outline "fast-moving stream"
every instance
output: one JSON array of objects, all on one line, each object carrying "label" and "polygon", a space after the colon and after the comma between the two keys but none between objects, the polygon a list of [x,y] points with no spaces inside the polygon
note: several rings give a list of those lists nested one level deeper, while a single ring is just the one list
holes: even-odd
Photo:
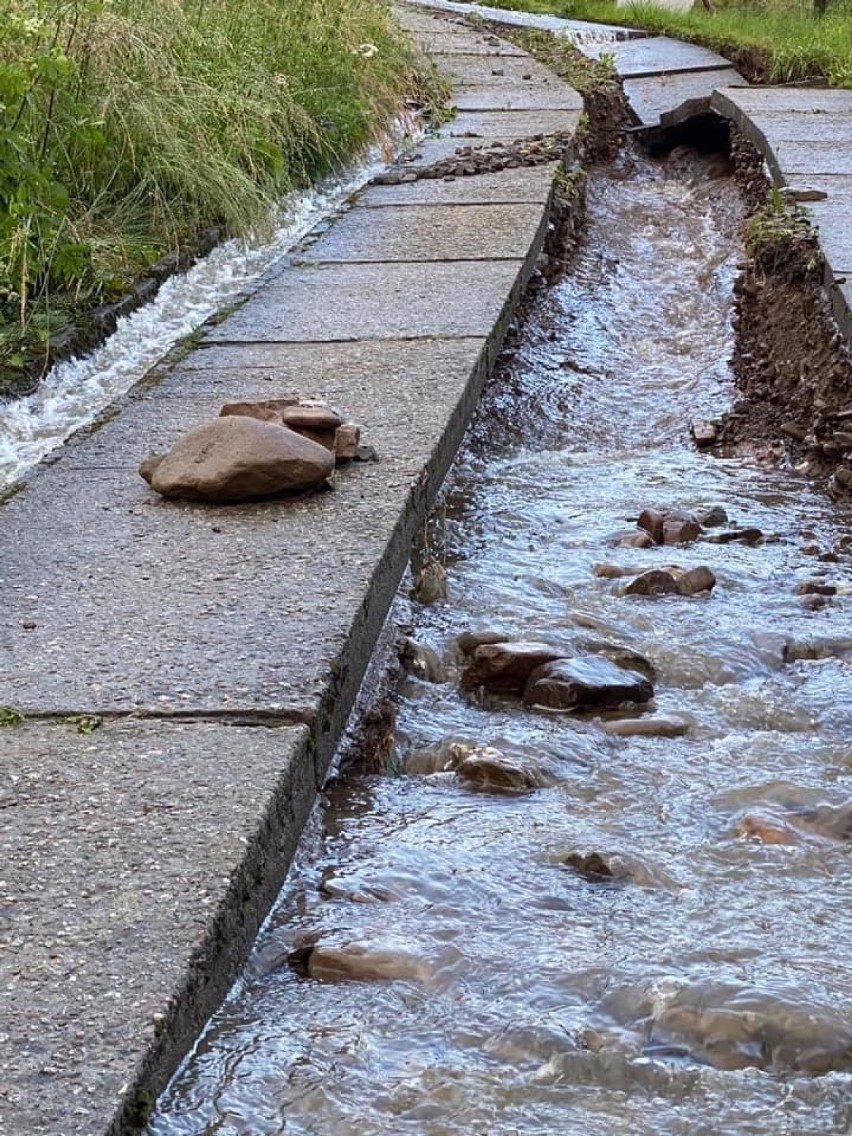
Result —
[{"label": "fast-moving stream", "polygon": [[[740,216],[734,185],[707,160],[677,152],[660,164],[640,157],[591,178],[588,233],[568,275],[535,299],[513,356],[487,394],[432,527],[433,548],[448,570],[448,599],[425,605],[400,597],[414,668],[400,688],[394,756],[387,771],[338,779],[238,986],[160,1103],[148,1136],[399,1135],[695,1136],[842,1133],[852,1128],[852,673],[851,666],[848,519],[794,472],[762,466],[757,459],[696,452],[686,426],[730,406],[731,308]],[[614,645],[646,658],[654,668],[655,706],[628,718],[672,718],[681,736],[622,736],[608,732],[625,714],[565,714],[525,708],[516,696],[482,699],[460,693],[458,635],[472,630],[558,645],[565,654],[612,653]],[[633,569],[707,565],[719,580],[711,595],[635,596],[593,570],[602,561]],[[643,549],[619,545],[645,507],[686,509],[706,519],[705,531],[694,544]],[[504,792],[452,770],[460,755],[483,745],[498,750],[524,789]],[[835,596],[801,595],[805,581],[840,587]]]}]

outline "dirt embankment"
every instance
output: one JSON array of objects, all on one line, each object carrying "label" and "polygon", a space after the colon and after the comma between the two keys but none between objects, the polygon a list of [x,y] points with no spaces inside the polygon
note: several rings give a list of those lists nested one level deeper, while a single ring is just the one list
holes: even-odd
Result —
[{"label": "dirt embankment", "polygon": [[741,397],[724,423],[723,440],[726,444],[757,443],[767,456],[788,461],[825,482],[836,497],[852,494],[852,362],[848,344],[836,325],[824,282],[824,262],[816,233],[801,210],[777,200],[764,176],[761,156],[732,128],[732,151],[738,180],[750,215],[746,236],[747,257],[735,287],[735,326],[738,337],[733,369]]}]

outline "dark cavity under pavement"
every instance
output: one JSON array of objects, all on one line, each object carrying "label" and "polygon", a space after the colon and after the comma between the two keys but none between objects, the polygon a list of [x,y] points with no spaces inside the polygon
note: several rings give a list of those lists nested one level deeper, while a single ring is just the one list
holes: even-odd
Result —
[{"label": "dark cavity under pavement", "polygon": [[[588,233],[567,277],[536,296],[520,339],[485,397],[431,529],[433,547],[447,568],[449,599],[425,606],[400,596],[398,610],[436,682],[408,674],[401,685],[393,757],[384,773],[348,773],[336,781],[241,981],[158,1106],[148,1136],[181,1136],[566,1134],[617,1136],[840,1133],[852,1128],[852,670],[840,639],[850,623],[848,518],[793,472],[761,466],[753,457],[699,454],[688,439],[689,418],[712,418],[731,404],[732,290],[742,220],[736,190],[718,161],[677,150],[663,162],[632,155],[590,179]],[[689,727],[682,737],[611,737],[598,715],[546,714],[507,698],[484,704],[459,693],[456,637],[474,628],[584,649],[590,638],[620,644],[650,660],[656,672],[656,714],[676,715]],[[644,507],[725,508],[731,528],[758,527],[761,542],[636,549],[613,544]],[[706,563],[719,579],[711,596],[630,597],[592,569],[600,561],[636,568]],[[530,774],[537,787],[521,794],[473,791],[443,766],[451,745],[495,747]],[[317,966],[308,978],[287,960],[307,934],[317,945],[314,960],[343,960],[360,979]],[[839,585],[839,594],[814,610],[795,586],[813,579]],[[624,869],[611,880],[576,870],[588,852]]]}]

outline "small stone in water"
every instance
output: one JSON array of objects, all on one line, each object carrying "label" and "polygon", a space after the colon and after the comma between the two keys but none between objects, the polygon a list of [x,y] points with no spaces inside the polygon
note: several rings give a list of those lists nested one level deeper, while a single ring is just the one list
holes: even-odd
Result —
[{"label": "small stone in water", "polygon": [[540,786],[541,782],[534,772],[515,759],[508,756],[494,747],[484,746],[473,751],[461,760],[456,769],[456,776],[463,786],[470,789],[492,792],[511,793],[527,793]]},{"label": "small stone in water", "polygon": [[672,716],[651,716],[633,719],[620,719],[601,723],[605,732],[618,737],[654,737],[673,738],[685,735],[689,728],[689,723],[683,719]]},{"label": "small stone in water", "polygon": [[566,858],[565,863],[591,882],[599,882],[605,880],[613,880],[617,875],[603,856],[596,852],[585,854],[576,852],[569,854]]},{"label": "small stone in water", "polygon": [[722,506],[714,506],[702,514],[699,519],[702,527],[717,527],[728,523],[729,519],[727,512]]},{"label": "small stone in water", "polygon": [[583,656],[572,659],[562,659],[542,665],[531,674],[524,692],[524,703],[529,706],[568,711],[620,706],[626,703],[646,703],[653,697],[653,686],[647,678],[637,672],[622,669],[609,660],[596,656]]}]

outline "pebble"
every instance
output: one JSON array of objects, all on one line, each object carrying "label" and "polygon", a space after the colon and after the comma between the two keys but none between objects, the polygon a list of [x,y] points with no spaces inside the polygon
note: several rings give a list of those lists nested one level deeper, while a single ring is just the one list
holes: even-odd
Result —
[{"label": "pebble", "polygon": [[685,735],[689,729],[689,723],[684,719],[673,716],[650,716],[641,718],[625,719],[618,719],[601,723],[603,730],[608,734],[619,737],[652,737],[673,738]]}]

